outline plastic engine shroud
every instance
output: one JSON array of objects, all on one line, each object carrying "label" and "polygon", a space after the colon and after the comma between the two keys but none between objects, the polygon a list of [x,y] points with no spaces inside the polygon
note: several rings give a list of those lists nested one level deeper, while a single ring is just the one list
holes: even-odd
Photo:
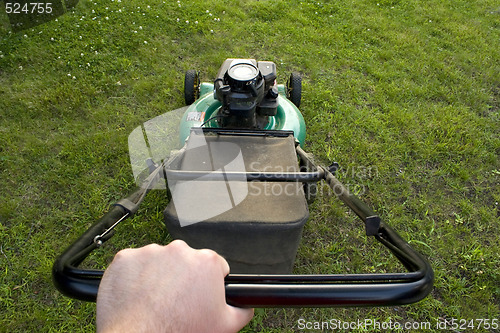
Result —
[{"label": "plastic engine shroud", "polygon": [[[214,98],[214,84],[203,82],[200,87],[200,98],[195,101],[186,111],[182,118],[180,126],[180,141],[181,147],[189,135],[192,127],[200,127],[205,121],[210,120],[203,126],[208,128],[217,127],[216,121],[214,117],[221,106],[220,102]],[[278,107],[276,116],[270,116],[268,125],[263,129],[268,130],[290,130],[294,132],[294,136],[299,142],[301,146],[305,143],[306,129],[304,118],[298,109],[291,101],[286,98],[285,89],[285,85],[278,85],[279,96],[278,97]]]}]

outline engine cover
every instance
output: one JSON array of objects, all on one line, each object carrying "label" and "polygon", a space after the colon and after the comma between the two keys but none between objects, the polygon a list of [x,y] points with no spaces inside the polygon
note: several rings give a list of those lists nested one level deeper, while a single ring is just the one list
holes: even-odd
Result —
[{"label": "engine cover", "polygon": [[278,94],[276,83],[276,67],[273,62],[265,61],[257,61],[253,59],[227,59],[220,68],[214,83],[215,93],[215,98],[221,102],[222,106],[219,113],[220,118],[219,122],[222,128],[263,128],[267,123],[267,117],[276,115],[278,104],[277,100]]}]

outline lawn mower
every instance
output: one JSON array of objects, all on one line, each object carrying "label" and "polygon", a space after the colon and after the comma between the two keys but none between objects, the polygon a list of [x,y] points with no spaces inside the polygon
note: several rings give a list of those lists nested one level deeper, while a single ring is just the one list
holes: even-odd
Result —
[{"label": "lawn mower", "polygon": [[[148,120],[129,135],[129,154],[137,188],[131,195],[119,201],[64,252],[57,259],[53,267],[53,279],[57,288],[67,296],[86,301],[95,301],[103,270],[78,268],[84,259],[113,235],[115,226],[135,213],[149,190],[167,190],[169,200],[164,211],[165,224],[172,238],[185,240],[191,247],[213,249],[228,261],[232,272],[225,279],[226,300],[229,304],[240,307],[316,307],[401,305],[419,301],[432,290],[433,272],[430,264],[334,176],[339,164],[327,166],[317,165],[311,154],[303,150],[306,135],[304,119],[299,110],[302,86],[300,74],[292,73],[286,84],[277,84],[276,66],[273,62],[248,59],[227,59],[223,63],[213,83],[201,83],[198,71],[190,70],[185,73],[184,92],[187,106]],[[404,266],[408,272],[384,273],[303,275],[291,274],[303,229],[309,215],[308,203],[315,198],[319,181],[323,183],[363,221],[366,235],[376,237]]]}]

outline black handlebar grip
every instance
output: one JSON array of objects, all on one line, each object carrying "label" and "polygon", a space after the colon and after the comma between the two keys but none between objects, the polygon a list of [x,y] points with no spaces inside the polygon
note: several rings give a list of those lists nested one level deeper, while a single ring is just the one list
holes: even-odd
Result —
[{"label": "black handlebar grip", "polygon": [[127,214],[126,210],[121,206],[116,205],[112,207],[108,213],[107,213],[84,233],[84,234],[68,247],[62,255],[58,257],[53,266],[53,281],[58,290],[70,297],[87,301],[95,301],[99,284],[103,271],[95,270],[88,270],[88,276],[84,278],[74,273],[75,267],[79,265],[91,251],[98,247],[93,240],[97,235],[101,235],[105,231],[117,221]]}]

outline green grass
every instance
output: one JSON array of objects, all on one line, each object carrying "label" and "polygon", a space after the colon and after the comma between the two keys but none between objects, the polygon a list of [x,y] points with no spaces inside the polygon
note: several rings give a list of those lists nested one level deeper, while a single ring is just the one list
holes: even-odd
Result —
[{"label": "green grass", "polygon": [[[278,79],[282,83],[292,70],[303,73],[303,100],[301,108],[308,126],[307,147],[322,162],[338,161],[342,167],[339,177],[431,262],[435,272],[435,286],[431,295],[417,304],[401,307],[358,309],[257,309],[255,318],[244,331],[280,332],[299,331],[297,320],[324,321],[335,319],[345,321],[372,320],[434,323],[446,319],[500,319],[500,207],[500,125],[499,102],[500,72],[500,7],[496,1],[429,0],[355,0],[347,2],[290,1],[223,1],[211,3],[199,1],[80,1],[74,10],[48,23],[17,33],[9,33],[7,16],[0,13],[0,332],[46,331],[85,332],[94,330],[95,304],[75,301],[60,295],[51,284],[51,264],[65,246],[105,212],[110,205],[131,190],[134,184],[128,161],[127,136],[141,122],[183,105],[182,83],[185,69],[199,69],[205,82],[212,80],[224,58],[241,57],[275,61],[278,67]],[[311,219],[306,225],[295,267],[296,273],[343,272],[378,272],[400,269],[391,256],[364,235],[362,225],[338,200],[320,196],[311,206]],[[136,217],[118,228],[118,236],[91,258],[96,266],[104,266],[118,249],[152,242],[167,243],[170,237],[162,225],[163,195],[157,192],[147,199]]]}]

